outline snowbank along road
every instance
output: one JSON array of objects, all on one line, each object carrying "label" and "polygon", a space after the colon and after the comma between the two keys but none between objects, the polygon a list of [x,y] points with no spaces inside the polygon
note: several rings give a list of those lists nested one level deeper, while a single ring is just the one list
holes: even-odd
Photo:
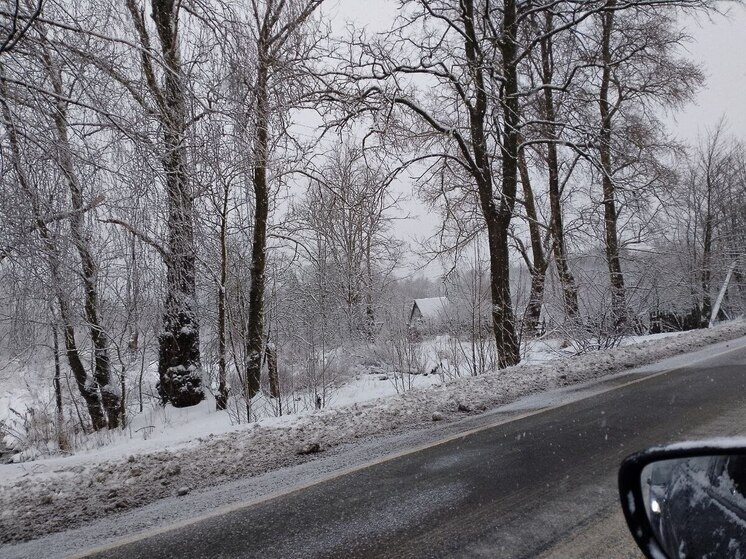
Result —
[{"label": "snowbank along road", "polygon": [[[502,406],[491,412],[452,422],[437,422],[434,429],[405,431],[394,436],[380,437],[350,445],[332,447],[316,460],[251,478],[223,484],[200,491],[194,491],[185,496],[163,499],[139,510],[113,515],[76,530],[71,533],[47,536],[37,541],[17,546],[5,546],[3,553],[12,556],[54,556],[63,553],[73,553],[102,542],[131,534],[153,526],[154,522],[166,525],[187,521],[191,515],[214,514],[217,506],[233,502],[228,508],[241,508],[246,504],[240,502],[247,498],[258,501],[289,487],[308,485],[311,480],[331,477],[337,479],[343,464],[365,464],[373,456],[380,460],[393,451],[403,453],[416,446],[428,446],[446,437],[463,439],[462,431],[483,427],[507,421],[501,429],[513,428],[517,430],[512,436],[504,435],[500,449],[487,451],[487,456],[522,456],[516,467],[525,459],[532,456],[532,450],[527,456],[519,449],[530,441],[543,440],[548,449],[554,446],[551,433],[540,435],[536,425],[528,429],[520,423],[526,421],[536,421],[532,408],[548,408],[619,385],[625,385],[610,394],[631,389],[638,384],[626,385],[631,379],[667,368],[681,366],[698,359],[707,367],[711,355],[726,352],[720,359],[725,359],[730,355],[737,355],[744,344],[742,339],[735,342],[724,342],[710,347],[694,355],[684,355],[644,369],[629,371],[625,375],[612,377],[602,382],[588,383],[525,398],[507,406]],[[604,433],[604,439],[594,441],[602,448],[617,448],[617,455],[606,461],[615,466],[622,455],[633,450],[632,446],[623,440],[608,440],[614,434],[612,430]],[[616,400],[612,395],[611,400],[606,402],[602,421],[608,421],[611,412],[633,417],[640,415],[630,412],[633,408]],[[661,389],[669,392],[670,406],[675,406],[680,394],[686,387],[676,385]],[[449,498],[459,494],[455,487],[450,487],[453,491],[429,493],[426,502],[439,503],[438,495]],[[708,375],[708,382],[723,387],[730,399],[740,392]],[[615,514],[615,496],[606,494],[604,513]],[[666,433],[666,440],[685,435],[685,429],[669,425],[674,430]],[[483,451],[471,452],[476,462],[490,464],[495,461],[485,460]],[[721,408],[705,402],[701,402],[694,407],[702,407],[707,414]],[[593,444],[593,437],[581,431],[575,433],[579,440],[588,439],[589,449]],[[640,385],[662,382],[669,377],[668,372],[660,378],[650,378]],[[446,456],[453,456],[453,441],[437,447],[447,449]],[[720,421],[718,429],[703,434],[729,434]],[[549,413],[559,413],[568,406],[546,410],[540,415],[547,418]],[[734,336],[735,330],[709,334],[726,338]],[[703,423],[704,417],[695,422],[687,421],[687,430]],[[652,409],[664,410],[659,397]],[[689,369],[669,374],[677,379]],[[634,353],[639,357],[651,353],[637,349]],[[391,518],[407,519],[405,515],[400,511]],[[506,471],[506,465],[495,466],[496,471]],[[518,421],[514,420],[527,412],[530,416]],[[411,453],[398,459],[411,461]],[[558,472],[553,476],[566,486]],[[689,417],[676,410],[675,417]],[[598,518],[591,516],[585,517],[585,523]],[[415,516],[424,518],[423,511],[418,510]],[[333,492],[319,500],[328,501]],[[463,463],[463,456],[454,462],[459,465]],[[346,549],[349,542],[337,543]],[[573,429],[563,428],[560,432],[568,433]],[[428,459],[429,467],[438,461]],[[267,503],[260,502],[254,506],[260,508]],[[381,525],[381,521],[377,520],[371,525]],[[477,437],[478,433],[471,433],[468,437]],[[449,480],[459,479],[448,474]],[[240,521],[239,526],[251,526]],[[446,510],[451,506],[447,503],[443,503]],[[382,514],[375,513],[374,517],[378,519]],[[598,405],[589,400],[591,407]],[[727,378],[738,379],[735,374]],[[383,463],[374,467],[387,467]],[[678,353],[669,347],[667,351]],[[299,511],[306,507],[294,507]],[[341,495],[350,495],[343,490]],[[637,390],[645,391],[641,385]],[[653,423],[660,423],[659,417]],[[335,549],[331,544],[327,549]],[[428,448],[425,453],[434,451]],[[626,433],[621,439],[629,437]]]},{"label": "snowbank along road", "polygon": [[[601,526],[617,535],[624,527],[607,520],[617,505],[616,469],[623,456],[644,446],[701,435],[743,434],[746,404],[746,348],[740,346],[693,366],[627,382],[589,398],[553,407],[492,427],[484,427],[450,440],[283,496],[96,553],[96,557],[188,556],[257,557],[531,557],[550,552],[575,533]],[[604,550],[603,556],[636,555],[633,546],[621,543],[621,548]],[[615,540],[598,537],[596,543]]]}]

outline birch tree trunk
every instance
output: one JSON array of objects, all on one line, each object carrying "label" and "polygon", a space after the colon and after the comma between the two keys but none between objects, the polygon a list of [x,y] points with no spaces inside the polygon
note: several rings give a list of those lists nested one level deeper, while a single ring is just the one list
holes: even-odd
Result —
[{"label": "birch tree trunk", "polygon": [[55,373],[53,381],[55,396],[56,419],[55,423],[58,445],[61,451],[68,451],[69,445],[64,429],[64,419],[61,380],[61,367],[59,341],[58,328],[56,322],[52,324],[52,331]]},{"label": "birch tree trunk", "polygon": [[226,343],[226,326],[227,322],[226,315],[226,293],[228,269],[227,234],[228,222],[229,184],[226,180],[224,186],[220,220],[220,282],[218,288],[218,391],[216,398],[216,410],[226,410],[228,401]]}]

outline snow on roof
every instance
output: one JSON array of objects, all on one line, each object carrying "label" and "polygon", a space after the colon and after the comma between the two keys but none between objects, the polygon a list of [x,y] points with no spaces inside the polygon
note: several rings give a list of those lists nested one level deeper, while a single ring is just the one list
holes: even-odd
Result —
[{"label": "snow on roof", "polygon": [[419,310],[423,319],[428,320],[436,319],[441,317],[443,312],[447,309],[449,302],[446,297],[433,297],[427,298],[415,299],[414,304]]}]

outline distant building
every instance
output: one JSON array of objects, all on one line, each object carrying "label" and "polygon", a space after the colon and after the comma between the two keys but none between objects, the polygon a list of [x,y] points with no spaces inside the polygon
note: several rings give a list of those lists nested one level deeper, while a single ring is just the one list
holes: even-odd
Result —
[{"label": "distant building", "polygon": [[421,333],[434,333],[443,329],[447,321],[450,303],[447,297],[431,297],[427,298],[414,299],[408,322],[410,328],[415,328]]}]

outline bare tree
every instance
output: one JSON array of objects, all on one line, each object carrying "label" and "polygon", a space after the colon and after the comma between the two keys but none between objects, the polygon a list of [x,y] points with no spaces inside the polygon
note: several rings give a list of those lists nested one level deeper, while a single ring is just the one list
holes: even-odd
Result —
[{"label": "bare tree", "polygon": [[71,237],[79,255],[81,266],[81,276],[84,288],[85,314],[90,330],[90,334],[94,349],[94,378],[100,392],[103,406],[106,411],[109,429],[119,426],[121,409],[119,388],[113,383],[109,352],[109,342],[100,317],[100,307],[97,280],[98,266],[93,254],[89,240],[90,233],[84,230],[83,215],[84,205],[83,190],[73,157],[73,148],[69,138],[68,121],[68,104],[62,100],[64,96],[64,85],[62,72],[52,53],[42,44],[42,61],[55,96],[53,118],[57,151],[55,159],[68,185],[73,213],[70,218],[70,227]]},{"label": "bare tree", "polygon": [[36,0],[32,3],[25,3],[21,0],[14,0],[9,2],[0,9],[0,16],[3,22],[3,35],[0,45],[0,54],[10,52],[28,32],[33,24],[40,16],[43,8],[44,0]]},{"label": "bare tree", "polygon": [[[533,147],[539,150],[546,166],[550,214],[549,223],[552,251],[557,272],[562,288],[563,300],[566,314],[569,319],[575,320],[579,313],[577,286],[569,266],[567,244],[562,205],[562,191],[563,185],[559,152],[563,138],[563,125],[570,125],[566,110],[563,106],[567,100],[567,84],[571,82],[577,66],[576,33],[554,34],[558,22],[555,13],[550,10],[530,18],[531,27],[538,28],[540,39],[537,52],[532,52],[528,58],[535,69],[541,92],[536,104],[537,118],[539,130],[536,135],[541,141]],[[570,174],[574,166],[570,166]]]},{"label": "bare tree", "polygon": [[597,159],[602,195],[604,243],[611,287],[612,305],[616,328],[624,329],[627,321],[627,300],[620,253],[619,198],[621,192],[641,189],[640,179],[649,181],[647,186],[656,181],[660,168],[655,161],[655,152],[661,148],[660,123],[645,110],[655,104],[677,106],[689,99],[703,78],[699,69],[690,62],[677,56],[676,50],[686,39],[686,35],[677,29],[675,22],[665,8],[617,10],[617,0],[610,0],[609,9],[598,15],[595,28],[596,44],[591,49],[591,65],[598,73],[592,78],[598,106]]},{"label": "bare tree", "polygon": [[77,386],[86,404],[94,430],[106,428],[107,420],[102,404],[102,399],[96,384],[91,381],[81,358],[75,334],[75,325],[68,293],[65,287],[62,256],[55,238],[44,218],[47,213],[42,208],[42,197],[36,185],[29,175],[23,161],[22,148],[18,130],[7,100],[7,84],[3,76],[2,83],[3,94],[0,98],[0,106],[10,146],[12,166],[17,182],[30,210],[30,214],[36,225],[34,229],[40,237],[50,273],[50,281],[56,297],[59,310],[59,317],[63,327],[63,336],[67,359],[76,381]]},{"label": "bare tree", "polygon": [[[151,33],[147,25],[143,8],[134,0],[127,0],[126,5],[141,48],[141,70],[154,104],[154,111],[161,127],[163,147],[161,156],[168,207],[167,227],[168,235],[167,250],[162,253],[166,264],[166,296],[163,319],[163,332],[159,338],[159,393],[164,402],[170,402],[176,407],[195,405],[205,397],[202,387],[199,337],[199,321],[196,311],[195,257],[193,201],[194,196],[186,166],[186,135],[188,124],[187,94],[184,71],[180,53],[179,22],[180,5],[172,0],[151,0],[152,18],[160,50],[160,57],[156,58],[152,49]],[[161,80],[159,84],[155,65],[162,65]]]},{"label": "bare tree", "polygon": [[308,58],[307,45],[303,46],[300,35],[303,26],[324,0],[307,0],[287,2],[283,0],[266,0],[252,3],[251,16],[255,26],[256,70],[252,87],[253,105],[248,108],[253,116],[253,138],[252,155],[254,168],[252,182],[255,206],[251,262],[251,284],[249,294],[246,345],[245,351],[247,392],[250,398],[259,392],[264,342],[264,303],[267,237],[271,189],[268,180],[268,168],[270,164],[271,129],[272,121],[289,108],[275,103],[279,89],[290,85],[280,81],[283,77],[288,78],[288,74],[281,71]]},{"label": "bare tree", "polygon": [[549,235],[544,234],[540,221],[525,151],[524,149],[519,153],[518,162],[523,195],[523,200],[521,204],[525,210],[526,218],[528,225],[531,250],[530,258],[524,244],[518,236],[514,235],[520,253],[524,260],[531,276],[531,288],[521,330],[530,336],[535,335],[541,318],[541,312],[543,304],[547,269],[549,264],[545,248],[549,240]]},{"label": "bare tree", "polygon": [[[512,366],[520,360],[510,292],[508,237],[518,183],[518,163],[519,141],[518,118],[517,36],[516,3],[511,0],[505,2],[500,16],[485,3],[466,0],[457,5],[432,0],[404,3],[399,25],[381,42],[359,45],[363,53],[363,67],[353,69],[358,73],[368,71],[356,80],[365,84],[372,82],[363,92],[367,99],[377,99],[381,105],[389,104],[403,111],[403,117],[417,124],[417,132],[430,139],[421,145],[425,152],[414,159],[437,161],[437,174],[459,182],[468,177],[467,189],[473,185],[487,234],[491,275],[492,319],[501,367]],[[426,82],[433,93],[427,104],[416,98],[412,75]],[[412,48],[419,63],[410,63]],[[452,72],[453,67],[464,68],[463,72]],[[495,174],[495,166],[500,166],[500,174]],[[499,40],[493,40],[499,28]],[[424,34],[416,30],[420,28],[427,30]],[[453,111],[445,107],[459,107]]]},{"label": "bare tree", "polygon": [[[71,210],[57,214],[54,220],[41,218],[38,199],[34,211],[38,218],[32,230],[38,230],[49,242],[53,243],[48,225],[62,215],[69,224],[69,236],[79,258],[79,275],[83,288],[83,305],[85,318],[93,347],[93,380],[87,390],[99,393],[106,415],[105,423],[111,428],[119,426],[121,411],[121,394],[112,374],[109,351],[110,342],[101,313],[100,285],[98,279],[99,266],[94,252],[91,233],[84,223],[85,214],[98,205],[101,196],[93,194],[91,202],[86,202],[82,174],[85,169],[95,169],[96,164],[87,163],[86,142],[76,143],[72,137],[71,113],[79,104],[71,99],[81,92],[78,79],[80,68],[63,54],[58,40],[50,41],[48,25],[40,20],[24,42],[23,46],[16,49],[13,60],[8,60],[9,67],[14,73],[12,78],[6,74],[3,78],[3,87],[5,120],[10,132],[11,150],[14,154],[18,176],[24,175],[25,192],[35,196],[33,183],[22,170],[21,154],[19,144],[19,128],[13,120],[9,103],[14,103],[27,111],[26,128],[34,127],[38,137],[32,142],[42,149],[46,149],[58,171],[60,182],[67,186]],[[70,303],[64,296],[61,305],[67,307],[62,318],[66,329],[74,327],[69,311]],[[44,94],[28,97],[28,90],[35,85]],[[75,368],[83,367],[76,348],[73,358]],[[22,78],[33,73],[38,80],[34,85]],[[94,134],[84,123],[76,128],[83,133]],[[52,275],[60,274],[61,261],[51,265],[58,270]],[[75,342],[71,338],[68,353],[72,353]],[[99,420],[93,419],[94,428],[101,427]],[[84,368],[75,374],[81,378],[84,374]],[[24,130],[26,137],[31,138],[31,130]],[[13,90],[8,86],[11,79],[13,83]]]},{"label": "bare tree", "polygon": [[739,260],[746,250],[740,233],[743,221],[742,206],[734,192],[743,186],[741,171],[743,164],[743,147],[727,136],[725,122],[721,120],[717,126],[707,132],[695,149],[683,175],[676,202],[670,210],[673,231],[684,236],[687,263],[681,273],[689,275],[689,292],[695,298],[694,303],[701,326],[706,326],[711,318],[713,306],[712,296],[717,287],[712,280],[726,276],[726,269],[732,266],[734,271],[740,269]]},{"label": "bare tree", "polygon": [[[375,149],[357,146],[350,137],[331,146],[329,158],[313,176],[307,193],[302,202],[293,207],[293,216],[297,224],[293,237],[302,238],[311,235],[307,243],[313,247],[314,239],[320,239],[327,248],[325,253],[329,260],[322,263],[329,268],[327,289],[335,300],[330,302],[333,308],[345,309],[339,321],[340,340],[372,340],[375,335],[377,296],[384,288],[398,262],[401,245],[393,236],[392,221],[398,200],[390,191],[391,182],[395,176],[375,154]],[[319,261],[311,261],[310,266],[319,265]]]}]

